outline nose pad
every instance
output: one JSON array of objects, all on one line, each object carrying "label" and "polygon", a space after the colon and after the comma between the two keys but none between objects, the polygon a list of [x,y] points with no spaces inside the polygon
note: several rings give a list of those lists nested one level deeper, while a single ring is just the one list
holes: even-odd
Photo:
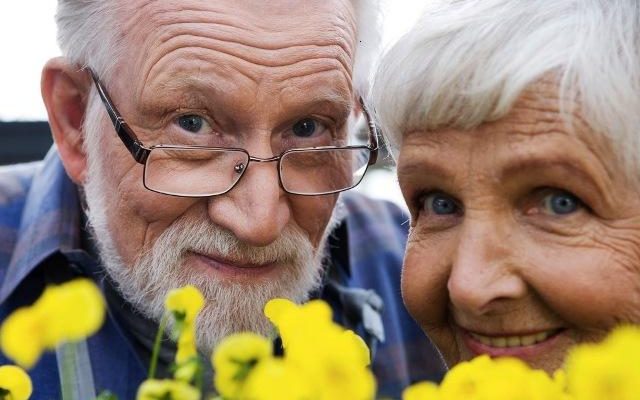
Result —
[{"label": "nose pad", "polygon": [[517,262],[517,255],[513,254],[509,244],[509,240],[496,229],[495,223],[489,223],[482,227],[463,228],[455,255],[452,262],[451,270],[447,284],[450,300],[456,308],[477,316],[491,311],[495,305],[525,297],[528,289],[525,280],[521,277]]},{"label": "nose pad", "polygon": [[244,173],[239,182],[226,194],[210,198],[208,206],[209,217],[214,223],[230,231],[240,240],[250,245],[257,246],[265,246],[275,241],[282,233],[289,221],[291,212],[284,192],[280,187],[277,169],[273,162],[251,162],[250,168],[244,164],[235,164],[234,173]]}]

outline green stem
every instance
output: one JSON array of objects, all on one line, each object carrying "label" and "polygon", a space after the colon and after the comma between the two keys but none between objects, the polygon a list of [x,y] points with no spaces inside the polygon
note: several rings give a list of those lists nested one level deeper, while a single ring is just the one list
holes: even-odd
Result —
[{"label": "green stem", "polygon": [[62,400],[77,400],[75,394],[75,384],[76,380],[75,371],[76,343],[71,342],[61,344],[63,356],[61,382]]},{"label": "green stem", "polygon": [[168,320],[169,314],[165,314],[162,318],[160,322],[157,334],[155,339],[154,344],[149,370],[148,379],[154,379],[157,367],[158,360],[161,342]]}]

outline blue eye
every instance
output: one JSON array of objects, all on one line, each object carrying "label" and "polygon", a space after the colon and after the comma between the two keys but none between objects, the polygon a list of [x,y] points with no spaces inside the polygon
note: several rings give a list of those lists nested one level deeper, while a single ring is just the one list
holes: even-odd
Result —
[{"label": "blue eye", "polygon": [[297,122],[293,125],[292,130],[295,135],[299,137],[304,137],[304,138],[312,136],[316,131],[317,125],[316,121],[310,118],[306,118]]},{"label": "blue eye", "polygon": [[449,196],[442,193],[435,193],[427,196],[424,201],[424,206],[427,211],[433,213],[437,215],[447,215],[456,214],[460,212],[460,208],[456,200]]},{"label": "blue eye", "polygon": [[550,194],[544,197],[543,202],[545,210],[552,214],[559,215],[564,215],[572,213],[576,211],[580,208],[581,204],[580,200],[575,196],[567,192],[558,192],[556,193]]},{"label": "blue eye", "polygon": [[177,121],[180,127],[185,130],[190,132],[195,133],[199,132],[204,124],[203,118],[197,115],[185,115],[179,117]]}]

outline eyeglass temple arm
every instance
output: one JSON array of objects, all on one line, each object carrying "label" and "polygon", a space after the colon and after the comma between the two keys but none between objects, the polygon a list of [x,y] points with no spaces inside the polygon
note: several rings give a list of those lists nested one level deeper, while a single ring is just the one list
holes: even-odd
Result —
[{"label": "eyeglass temple arm", "polygon": [[369,133],[369,146],[371,150],[371,156],[369,160],[368,165],[374,165],[377,161],[379,144],[378,141],[378,130],[372,117],[368,110],[362,97],[359,98],[361,106],[367,122]]},{"label": "eyeglass temple arm", "polygon": [[92,69],[87,67],[86,69],[88,70],[94,82],[102,101],[106,108],[108,114],[119,137],[136,162],[144,164],[149,156],[150,150],[144,147],[135,134],[124,120],[119,112],[106,92],[99,79]]}]

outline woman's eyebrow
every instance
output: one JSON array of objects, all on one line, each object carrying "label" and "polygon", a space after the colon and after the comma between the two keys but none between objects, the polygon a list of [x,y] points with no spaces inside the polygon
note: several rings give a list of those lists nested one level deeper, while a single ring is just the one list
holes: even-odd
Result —
[{"label": "woman's eyebrow", "polygon": [[437,160],[434,158],[426,158],[422,157],[419,159],[411,160],[400,164],[397,171],[399,176],[408,176],[416,175],[423,176],[428,175],[446,180],[453,180],[455,176],[454,172],[455,168],[451,169],[446,166],[441,160]]},{"label": "woman's eyebrow", "polygon": [[[597,192],[599,196],[605,196],[607,192],[607,185],[606,181],[602,179],[597,179],[599,175],[594,166],[587,163],[580,159],[568,159],[562,156],[553,158],[546,156],[525,156],[521,157],[517,157],[510,161],[501,169],[499,178],[502,182],[525,173],[529,174],[536,171],[541,172],[545,170],[557,169],[561,169],[571,175],[576,177],[590,186]],[[604,173],[607,178],[609,174]]]}]

